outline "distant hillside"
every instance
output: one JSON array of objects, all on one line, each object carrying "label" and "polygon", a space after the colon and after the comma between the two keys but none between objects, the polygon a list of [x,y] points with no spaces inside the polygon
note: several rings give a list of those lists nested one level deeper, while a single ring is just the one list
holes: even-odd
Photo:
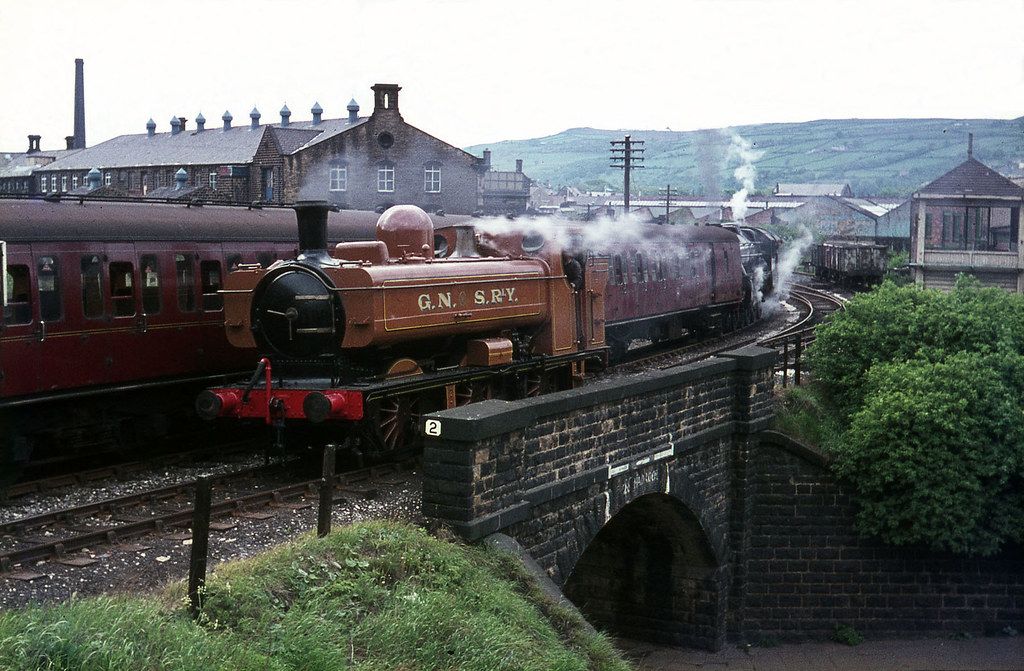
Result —
[{"label": "distant hillside", "polygon": [[[975,157],[1003,174],[1021,174],[1020,162],[1024,161],[1024,117],[1015,120],[953,119],[825,120],[801,123],[765,124],[736,127],[732,129],[764,153],[755,163],[757,171],[756,190],[768,193],[776,182],[849,182],[857,195],[904,195],[951,169],[966,157],[967,133],[974,132]],[[466,148],[477,156],[486,148],[492,149],[492,161],[499,169],[511,169],[516,158],[524,158],[524,171],[532,178],[555,186],[569,185],[599,188],[605,183],[621,189],[621,171],[609,167],[609,142],[627,133],[646,142],[645,169],[637,173],[632,183],[649,192],[669,184],[688,193],[711,193],[738,189],[732,174],[735,163],[725,164],[730,137],[717,130],[687,131],[604,130],[576,127],[551,136],[518,141],[503,141]]]}]

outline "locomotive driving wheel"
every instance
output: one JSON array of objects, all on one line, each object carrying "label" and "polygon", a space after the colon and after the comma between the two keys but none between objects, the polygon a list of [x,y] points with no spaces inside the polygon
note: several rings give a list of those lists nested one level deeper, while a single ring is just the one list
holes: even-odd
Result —
[{"label": "locomotive driving wheel", "polygon": [[554,372],[541,369],[536,369],[525,373],[523,393],[525,397],[533,397],[538,396],[558,390],[558,383]]},{"label": "locomotive driving wheel", "polygon": [[480,401],[490,399],[494,397],[493,388],[491,384],[488,380],[478,380],[476,381],[464,382],[456,385],[455,390],[455,403],[456,407],[461,406]]},{"label": "locomotive driving wheel", "polygon": [[375,404],[372,412],[368,414],[364,427],[364,433],[374,448],[383,453],[401,452],[414,446],[419,437],[417,427],[421,412],[421,402],[418,396],[407,394],[383,398]]}]

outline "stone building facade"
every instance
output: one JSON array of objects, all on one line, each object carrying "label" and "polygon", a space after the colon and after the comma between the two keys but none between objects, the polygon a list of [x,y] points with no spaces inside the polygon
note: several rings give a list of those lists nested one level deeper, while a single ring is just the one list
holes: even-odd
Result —
[{"label": "stone building facade", "polygon": [[483,177],[488,168],[484,161],[405,122],[398,107],[399,85],[374,84],[374,112],[361,118],[356,101],[349,102],[347,118],[325,119],[318,103],[310,109],[312,120],[293,122],[287,105],[280,111],[280,122],[264,124],[258,109],[251,110],[249,125],[235,125],[229,111],[222,116],[222,127],[209,128],[200,113],[192,130],[184,117],[173,117],[169,133],[156,133],[156,122],[147,123],[147,133],[119,136],[34,170],[34,191],[42,193],[66,193],[86,184],[86,174],[94,167],[102,172],[104,186],[115,187],[132,197],[168,197],[167,189],[176,187],[175,173],[184,168],[189,188],[205,187],[229,202],[289,203],[301,199],[326,199],[345,208],[367,210],[385,208],[393,204],[414,204],[432,212],[470,214],[481,210]]}]

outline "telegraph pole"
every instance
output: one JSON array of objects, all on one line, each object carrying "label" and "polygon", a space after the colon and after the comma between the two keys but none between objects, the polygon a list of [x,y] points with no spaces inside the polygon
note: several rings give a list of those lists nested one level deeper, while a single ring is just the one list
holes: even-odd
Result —
[{"label": "telegraph pole", "polygon": [[675,196],[679,195],[677,190],[672,189],[671,185],[669,183],[664,189],[660,189],[659,193],[665,197],[665,223],[666,225],[670,223],[669,218],[669,214],[671,199]]},{"label": "telegraph pole", "polygon": [[624,169],[624,212],[628,214],[630,205],[630,174],[632,169],[644,168],[643,164],[644,140],[631,140],[631,135],[625,135],[623,140],[611,141],[611,163],[610,167]]}]

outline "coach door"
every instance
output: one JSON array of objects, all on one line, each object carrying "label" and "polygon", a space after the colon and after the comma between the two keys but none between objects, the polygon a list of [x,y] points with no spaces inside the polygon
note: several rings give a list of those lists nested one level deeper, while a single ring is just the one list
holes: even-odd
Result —
[{"label": "coach door", "polygon": [[3,319],[0,323],[0,397],[17,396],[34,392],[37,386],[36,359],[38,340],[34,332],[37,322],[35,315],[36,293],[33,288],[32,258],[28,246],[15,246],[5,247],[3,255],[3,293]]},{"label": "coach door", "polygon": [[609,258],[605,256],[590,256],[585,259],[584,282],[582,290],[577,292],[578,313],[582,315],[584,344],[586,349],[599,348],[605,346],[605,302],[604,295],[609,273]]},{"label": "coach door", "polygon": [[143,335],[146,327],[140,308],[140,281],[134,244],[126,243],[107,245],[107,279],[104,293],[107,303],[111,326],[104,344],[108,347],[107,359],[111,380],[115,382],[146,377],[149,373]]}]

